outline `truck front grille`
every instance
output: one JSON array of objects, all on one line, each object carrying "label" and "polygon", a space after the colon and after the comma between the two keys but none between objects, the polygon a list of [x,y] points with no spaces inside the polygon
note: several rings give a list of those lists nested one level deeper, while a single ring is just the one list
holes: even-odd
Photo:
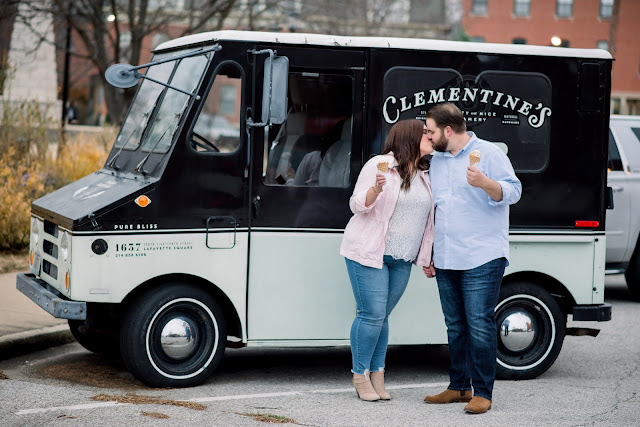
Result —
[{"label": "truck front grille", "polygon": [[45,259],[44,261],[43,259],[42,271],[49,276],[54,279],[57,280],[58,274],[58,270],[57,266]]},{"label": "truck front grille", "polygon": [[48,240],[47,241],[45,236],[45,240],[43,242],[43,248],[44,252],[56,259],[58,259],[58,248],[57,244],[55,244]]}]

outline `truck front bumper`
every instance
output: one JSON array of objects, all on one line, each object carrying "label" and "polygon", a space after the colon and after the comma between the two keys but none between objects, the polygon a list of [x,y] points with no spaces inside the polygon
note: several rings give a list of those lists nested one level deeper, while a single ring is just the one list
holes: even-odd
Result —
[{"label": "truck front bumper", "polygon": [[17,276],[16,285],[17,289],[28,297],[40,307],[52,315],[57,318],[79,320],[85,320],[87,311],[86,302],[78,302],[65,299],[59,292],[31,273],[19,273]]},{"label": "truck front bumper", "polygon": [[611,316],[612,306],[608,302],[603,304],[584,306],[577,306],[573,307],[573,321],[611,321]]}]

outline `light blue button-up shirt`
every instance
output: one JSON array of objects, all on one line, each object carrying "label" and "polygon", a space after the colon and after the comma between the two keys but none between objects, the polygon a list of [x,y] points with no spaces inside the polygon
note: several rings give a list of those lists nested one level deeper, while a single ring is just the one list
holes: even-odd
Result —
[{"label": "light blue button-up shirt", "polygon": [[[477,138],[473,132],[468,132],[471,138],[467,145],[454,156],[449,152],[435,152],[431,161],[430,172],[435,209],[435,230],[433,260],[436,268],[458,270],[466,270],[474,268],[501,257],[509,258],[509,205],[516,203],[520,199],[522,187],[506,154],[496,144]],[[500,202],[493,201],[483,189],[469,185],[466,176],[469,163],[469,153],[474,150],[480,150],[481,160],[476,166],[487,176],[501,185],[503,196]]]}]

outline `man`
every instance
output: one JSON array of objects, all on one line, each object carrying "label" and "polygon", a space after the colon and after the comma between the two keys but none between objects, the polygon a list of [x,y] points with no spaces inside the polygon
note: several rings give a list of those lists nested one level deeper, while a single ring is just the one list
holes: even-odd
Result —
[{"label": "man", "polygon": [[[454,104],[444,103],[432,107],[426,114],[426,132],[436,151],[432,159],[430,171],[435,209],[435,233],[432,265],[423,269],[428,277],[436,277],[447,330],[450,354],[450,386],[438,395],[424,397],[427,403],[469,402],[464,409],[471,413],[483,413],[491,408],[493,386],[496,373],[497,335],[495,323],[495,311],[504,270],[508,263],[509,206],[520,199],[522,187],[508,158],[500,148],[490,142],[479,139],[473,132],[467,132],[464,118],[461,111]],[[470,153],[476,149],[480,152],[480,162],[470,166]]]}]

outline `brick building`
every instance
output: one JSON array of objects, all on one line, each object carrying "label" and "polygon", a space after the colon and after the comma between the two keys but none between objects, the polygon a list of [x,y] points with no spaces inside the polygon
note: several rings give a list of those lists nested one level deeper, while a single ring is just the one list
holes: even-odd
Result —
[{"label": "brick building", "polygon": [[[614,58],[612,78],[611,113],[640,115],[640,38],[635,27],[640,20],[640,1],[636,0],[464,0],[462,24],[472,40],[499,43],[515,43],[580,48],[603,48],[611,51]],[[614,9],[614,1],[619,2],[617,14]],[[610,31],[613,25],[615,31]]]}]

